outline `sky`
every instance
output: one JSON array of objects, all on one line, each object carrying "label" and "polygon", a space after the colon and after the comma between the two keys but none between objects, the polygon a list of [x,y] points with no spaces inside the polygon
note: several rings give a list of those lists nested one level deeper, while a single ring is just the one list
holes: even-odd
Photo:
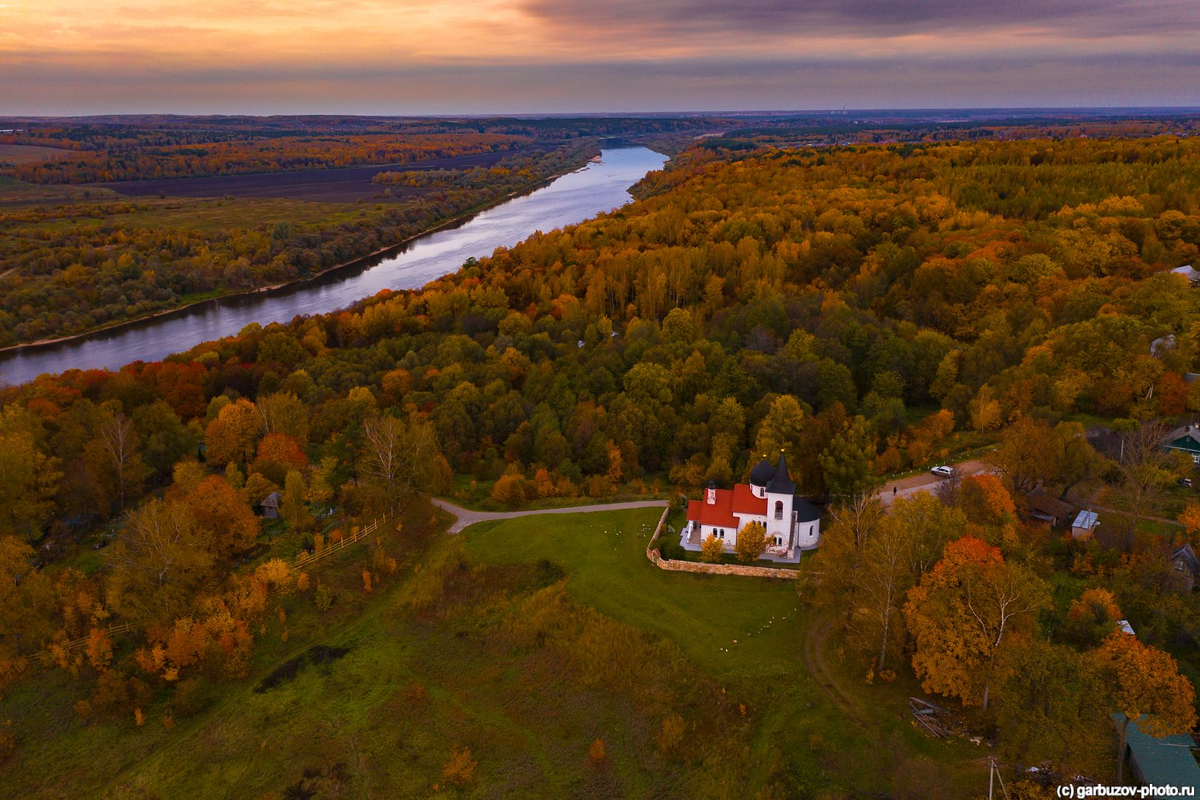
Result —
[{"label": "sky", "polygon": [[1200,0],[424,0],[0,0],[0,115],[124,113],[324,113],[407,114],[528,113],[1002,107],[1200,106]]}]

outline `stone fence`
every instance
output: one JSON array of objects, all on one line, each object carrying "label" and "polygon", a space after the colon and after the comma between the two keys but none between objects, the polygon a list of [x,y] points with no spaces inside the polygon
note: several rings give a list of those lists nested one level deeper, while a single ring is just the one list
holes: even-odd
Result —
[{"label": "stone fence", "polygon": [[725,575],[737,575],[792,580],[800,578],[799,571],[794,570],[752,566],[721,564],[663,559],[655,544],[658,538],[663,532],[670,509],[668,507],[663,513],[652,537],[646,549],[646,555],[649,561],[660,569],[671,571]]}]

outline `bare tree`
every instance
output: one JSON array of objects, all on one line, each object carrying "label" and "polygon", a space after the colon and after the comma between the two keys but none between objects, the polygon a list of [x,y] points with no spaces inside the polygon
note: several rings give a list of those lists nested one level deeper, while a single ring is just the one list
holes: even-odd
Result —
[{"label": "bare tree", "polygon": [[1120,464],[1123,492],[1129,503],[1131,515],[1130,532],[1134,532],[1146,508],[1154,503],[1161,497],[1162,491],[1178,477],[1180,470],[1177,457],[1163,448],[1163,443],[1171,429],[1162,421],[1148,421],[1122,434]]},{"label": "bare tree", "polygon": [[360,475],[386,497],[387,508],[394,513],[398,500],[417,489],[434,489],[439,487],[444,476],[444,462],[438,449],[433,427],[426,420],[414,419],[407,422],[392,416],[381,415],[369,418],[364,423],[364,446],[360,464]]},{"label": "bare tree", "polygon": [[117,482],[118,492],[118,508],[123,511],[128,483],[140,479],[141,466],[138,451],[138,437],[131,420],[119,410],[114,410],[105,415],[100,424],[99,434],[100,442],[112,465]]}]

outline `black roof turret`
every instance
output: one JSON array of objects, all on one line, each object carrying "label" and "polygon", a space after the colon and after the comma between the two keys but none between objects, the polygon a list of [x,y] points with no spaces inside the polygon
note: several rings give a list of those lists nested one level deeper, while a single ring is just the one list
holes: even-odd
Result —
[{"label": "black roof turret", "polygon": [[749,483],[754,486],[765,487],[770,483],[775,476],[776,470],[765,457],[750,471],[749,479]]},{"label": "black roof turret", "polygon": [[790,479],[785,460],[784,455],[781,453],[778,465],[773,471],[773,476],[766,488],[768,493],[794,495],[796,490],[796,485]]}]

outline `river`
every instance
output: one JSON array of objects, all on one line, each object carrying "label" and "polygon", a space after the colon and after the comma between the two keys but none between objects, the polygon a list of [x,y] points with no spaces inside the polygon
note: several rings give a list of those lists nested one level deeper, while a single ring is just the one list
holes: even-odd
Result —
[{"label": "river", "polygon": [[293,284],[276,290],[209,301],[170,314],[67,341],[0,353],[0,384],[21,384],[43,373],[57,373],[76,368],[117,368],[135,361],[155,361],[203,342],[235,334],[250,323],[268,324],[336,310],[384,289],[413,289],[458,269],[468,258],[489,256],[497,247],[511,247],[535,233],[574,224],[623,205],[631,199],[628,189],[650,171],[661,168],[667,158],[646,148],[603,149],[601,160],[575,172],[560,177],[544,187],[481,212],[456,225],[417,238],[386,253],[307,282]]}]

